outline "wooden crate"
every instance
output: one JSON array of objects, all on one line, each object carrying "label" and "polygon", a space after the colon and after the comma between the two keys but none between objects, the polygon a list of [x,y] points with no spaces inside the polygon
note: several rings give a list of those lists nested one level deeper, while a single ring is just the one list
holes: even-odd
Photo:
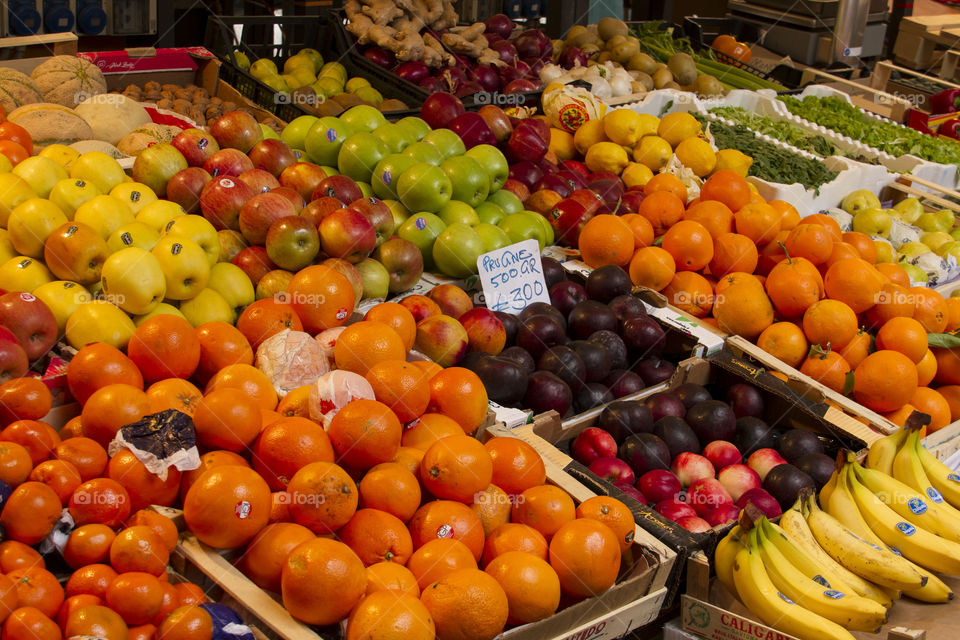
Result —
[{"label": "wooden crate", "polygon": [[76,34],[68,32],[60,33],[42,34],[26,36],[17,36],[0,38],[0,57],[9,56],[19,58],[25,58],[54,55],[76,55],[78,38]]},{"label": "wooden crate", "polygon": [[903,17],[893,51],[895,61],[910,68],[921,70],[928,70],[938,64],[942,55],[937,49],[955,49],[960,41],[960,15],[953,13],[944,15]]},{"label": "wooden crate", "polygon": [[[958,57],[960,52],[946,52],[954,54],[945,58],[938,77],[935,77],[897,65],[889,61],[881,61],[876,64],[870,79],[870,87],[907,99],[912,103],[916,109],[930,113],[929,97],[940,90],[960,87],[951,81],[954,77]],[[917,80],[930,88],[903,83],[892,77],[894,73]]]}]

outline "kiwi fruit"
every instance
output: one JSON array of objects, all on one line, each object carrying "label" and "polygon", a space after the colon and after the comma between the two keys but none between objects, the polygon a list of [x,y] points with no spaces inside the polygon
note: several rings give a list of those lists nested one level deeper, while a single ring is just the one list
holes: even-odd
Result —
[{"label": "kiwi fruit", "polygon": [[611,51],[620,45],[627,42],[627,37],[622,35],[618,35],[608,39],[606,39],[604,43],[604,47],[607,51]]},{"label": "kiwi fruit", "polygon": [[701,96],[720,96],[724,94],[724,88],[718,79],[712,76],[703,74],[705,75],[699,75],[694,83],[694,91]]},{"label": "kiwi fruit", "polygon": [[644,87],[646,91],[650,91],[654,89],[654,80],[649,74],[639,71],[635,77],[635,81],[639,83]]},{"label": "kiwi fruit", "polygon": [[627,36],[629,32],[627,25],[621,20],[610,17],[605,17],[598,20],[597,27],[599,35],[603,40],[608,40],[616,36]]},{"label": "kiwi fruit", "polygon": [[675,84],[673,75],[669,69],[660,69],[654,74],[652,79],[655,89],[663,89],[669,84]]},{"label": "kiwi fruit", "polygon": [[680,85],[690,85],[694,83],[698,74],[694,60],[689,54],[679,52],[672,55],[668,62],[668,66]]}]

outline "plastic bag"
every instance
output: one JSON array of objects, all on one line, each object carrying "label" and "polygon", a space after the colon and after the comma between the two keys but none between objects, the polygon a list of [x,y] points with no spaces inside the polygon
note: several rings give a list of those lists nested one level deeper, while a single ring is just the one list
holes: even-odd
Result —
[{"label": "plastic bag", "polygon": [[329,363],[319,343],[308,333],[286,329],[268,338],[259,345],[256,355],[256,367],[270,379],[279,397],[282,398],[293,389],[311,384],[318,378],[330,370]]},{"label": "plastic bag", "polygon": [[334,370],[320,377],[314,384],[309,396],[309,411],[311,419],[322,424],[327,429],[331,420],[341,408],[350,402],[357,399],[375,399],[375,395],[371,385],[364,377],[352,372],[340,370]]}]

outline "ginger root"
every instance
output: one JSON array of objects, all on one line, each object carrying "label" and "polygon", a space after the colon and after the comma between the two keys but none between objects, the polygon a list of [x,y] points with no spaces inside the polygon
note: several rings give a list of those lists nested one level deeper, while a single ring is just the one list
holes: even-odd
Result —
[{"label": "ginger root", "polygon": [[425,45],[424,60],[425,64],[432,68],[439,68],[443,66],[449,66],[457,64],[454,56],[445,50],[439,41],[429,33],[424,33],[423,40]]}]

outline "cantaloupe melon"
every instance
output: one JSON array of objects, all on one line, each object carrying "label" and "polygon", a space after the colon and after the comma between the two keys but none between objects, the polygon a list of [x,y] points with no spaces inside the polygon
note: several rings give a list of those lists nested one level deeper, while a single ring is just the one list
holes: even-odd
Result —
[{"label": "cantaloupe melon", "polygon": [[105,153],[116,160],[126,156],[114,146],[107,142],[99,140],[83,140],[73,143],[68,146],[82,154],[94,151]]},{"label": "cantaloupe melon", "polygon": [[106,82],[100,69],[86,59],[70,56],[62,55],[53,57],[35,68],[31,74],[31,78],[45,101],[58,104],[72,108],[90,96],[98,95],[106,92]]},{"label": "cantaloupe melon", "polygon": [[121,139],[116,145],[120,152],[128,156],[136,156],[150,145],[162,143],[168,143],[181,131],[178,127],[153,123],[149,123],[132,131]]},{"label": "cantaloupe melon", "polygon": [[77,106],[75,111],[86,120],[93,130],[95,138],[115,145],[126,135],[136,128],[151,122],[151,118],[147,111],[138,103],[120,94],[100,94],[86,99]]},{"label": "cantaloupe melon", "polygon": [[8,114],[7,119],[25,128],[30,134],[33,140],[34,148],[41,148],[51,144],[60,144],[69,145],[78,141],[94,138],[93,131],[88,123],[73,110],[58,104],[48,103],[36,103],[19,107]]},{"label": "cantaloupe melon", "polygon": [[23,105],[44,101],[42,97],[34,83],[29,76],[10,68],[0,67],[0,105],[8,113]]}]

